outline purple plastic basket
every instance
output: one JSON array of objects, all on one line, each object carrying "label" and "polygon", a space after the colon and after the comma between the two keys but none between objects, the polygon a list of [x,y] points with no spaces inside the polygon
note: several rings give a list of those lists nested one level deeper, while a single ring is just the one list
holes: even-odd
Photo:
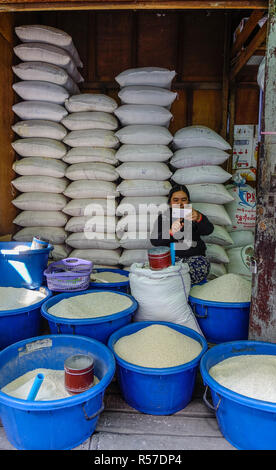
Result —
[{"label": "purple plastic basket", "polygon": [[67,258],[59,261],[51,263],[48,267],[44,272],[45,277],[46,275],[48,289],[55,291],[60,291],[71,292],[85,290],[89,287],[90,283],[90,275],[93,269],[93,262],[82,259],[74,258]]}]

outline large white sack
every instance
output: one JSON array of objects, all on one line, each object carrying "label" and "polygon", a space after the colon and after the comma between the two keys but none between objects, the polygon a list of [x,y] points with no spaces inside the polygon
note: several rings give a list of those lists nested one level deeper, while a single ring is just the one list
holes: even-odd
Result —
[{"label": "large white sack", "polygon": [[68,220],[68,216],[60,211],[37,211],[28,210],[20,212],[13,221],[14,224],[24,227],[50,227],[48,226],[57,227],[64,227]]},{"label": "large white sack", "polygon": [[50,252],[49,257],[50,260],[57,261],[67,258],[70,254],[72,250],[73,249],[65,244],[56,244],[52,246],[55,248]]},{"label": "large white sack", "polygon": [[80,92],[79,88],[69,75],[66,70],[58,66],[44,62],[38,61],[30,61],[26,62],[22,62],[12,67],[14,74],[22,80],[38,80],[60,85],[67,89],[70,94],[75,94]]},{"label": "large white sack", "polygon": [[197,184],[187,184],[187,188],[189,192],[191,201],[192,203],[196,202],[205,203],[224,204],[233,201],[234,199],[233,197],[223,184],[219,183],[201,183]]},{"label": "large white sack", "polygon": [[171,88],[171,83],[176,74],[176,71],[171,71],[165,68],[157,67],[140,67],[136,68],[131,68],[124,71],[114,78],[121,87],[129,86],[144,85],[154,86],[164,88]]},{"label": "large white sack", "polygon": [[227,271],[225,265],[221,263],[210,263],[210,269],[209,273],[207,277],[208,280],[211,280],[221,276],[227,274]]},{"label": "large white sack", "polygon": [[19,139],[13,142],[12,145],[17,154],[23,157],[45,157],[59,159],[66,155],[67,150],[65,145],[61,142],[56,140],[42,137],[44,138],[25,138]]},{"label": "large white sack", "polygon": [[226,227],[220,226],[215,224],[213,232],[210,234],[205,236],[201,236],[202,239],[205,243],[221,245],[221,246],[230,247],[233,245],[233,241],[230,235],[225,228]]},{"label": "large white sack", "polygon": [[160,162],[126,162],[115,168],[122,179],[133,180],[138,179],[147,180],[153,180],[162,181],[170,179],[172,173],[169,168],[167,164]]},{"label": "large white sack", "polygon": [[25,227],[17,232],[13,237],[14,241],[31,242],[34,236],[39,237],[47,240],[52,244],[63,244],[67,238],[67,234],[63,227]]},{"label": "large white sack", "polygon": [[64,191],[64,195],[72,199],[97,198],[104,198],[108,196],[113,197],[111,196],[117,197],[119,196],[119,192],[116,185],[112,182],[92,180],[81,180],[79,181],[74,181],[70,183]]},{"label": "large white sack", "polygon": [[123,180],[117,187],[117,191],[123,196],[163,196],[168,195],[170,190],[172,187],[169,181],[164,181],[142,180]]},{"label": "large white sack", "polygon": [[58,122],[60,122],[68,113],[64,107],[58,104],[48,102],[38,101],[22,101],[12,106],[12,109],[19,118],[23,120],[30,120],[28,119],[37,120],[35,119],[48,120]]},{"label": "large white sack", "polygon": [[41,192],[30,192],[28,193],[24,193],[20,194],[17,198],[12,201],[13,205],[19,209],[23,210],[38,211],[59,211],[63,210],[66,205],[67,201],[66,197],[62,194],[47,193]]},{"label": "large white sack", "polygon": [[101,147],[77,147],[75,148],[71,148],[63,158],[63,161],[69,164],[82,163],[106,163],[114,165],[118,163],[116,156],[116,152],[114,149]]},{"label": "large white sack", "polygon": [[190,147],[177,150],[174,154],[170,161],[171,165],[177,169],[193,167],[205,165],[221,165],[229,158],[229,154],[222,150],[210,147]]},{"label": "large white sack", "polygon": [[124,232],[120,238],[120,247],[129,250],[147,250],[153,248],[153,246],[150,241],[150,232],[144,231],[146,232],[139,232],[141,233],[133,232]]},{"label": "large white sack", "polygon": [[118,203],[114,198],[109,199],[109,198],[98,199],[94,198],[95,199],[89,198],[91,199],[73,199],[67,203],[63,209],[63,212],[73,217],[86,216],[92,215],[101,214],[112,216],[116,215],[116,210]]},{"label": "large white sack", "polygon": [[176,170],[172,177],[173,181],[174,181],[178,184],[188,184],[211,183],[224,183],[232,177],[232,175],[224,170],[222,167],[215,165],[203,165],[205,166],[200,166],[181,169]]},{"label": "large white sack", "polygon": [[254,245],[245,245],[247,246],[231,248],[227,250],[227,254],[229,258],[229,262],[227,265],[227,273],[232,273],[237,274],[244,277],[250,281],[252,277],[251,266],[251,259],[254,255]]},{"label": "large white sack", "polygon": [[92,216],[87,216],[71,217],[68,221],[66,225],[65,230],[69,232],[87,232],[85,233],[93,232],[106,233],[110,234],[111,233],[115,233],[117,221],[117,218],[114,216],[99,216],[96,215]]},{"label": "large white sack", "polygon": [[65,105],[66,109],[71,113],[76,112],[83,112],[98,111],[102,112],[113,113],[118,106],[115,100],[108,96],[103,94],[89,93],[84,93],[80,94],[71,96],[67,101],[66,99]]},{"label": "large white sack", "polygon": [[162,145],[138,145],[124,144],[116,151],[116,157],[119,161],[124,162],[132,162],[130,161],[141,162],[143,161],[148,162],[165,162],[169,160],[172,155],[172,151],[170,150],[168,146]]},{"label": "large white sack", "polygon": [[189,268],[187,264],[177,263],[175,266],[171,266],[161,271],[155,271],[143,268],[141,264],[132,264],[129,276],[131,293],[138,302],[138,309],[134,317],[134,321],[165,321],[183,325],[196,331],[202,334],[200,329],[189,305],[188,300],[191,285],[189,272]]},{"label": "large white sack", "polygon": [[106,233],[99,233],[97,232],[93,233],[93,239],[90,233],[88,237],[86,232],[81,232],[79,233],[71,233],[66,240],[66,243],[70,246],[75,249],[93,249],[114,250],[120,248],[120,243],[119,239],[115,236],[111,238],[107,238]]},{"label": "large white sack", "polygon": [[69,92],[63,87],[59,85],[54,84],[43,81],[33,80],[27,81],[21,81],[13,84],[13,88],[17,95],[24,100],[36,100],[56,103],[57,104],[64,104],[65,100],[69,97]]},{"label": "large white sack", "polygon": [[229,262],[229,258],[226,251],[222,246],[214,244],[206,244],[206,256],[209,260],[210,262],[219,263],[227,263]]},{"label": "large white sack", "polygon": [[60,141],[67,135],[67,131],[63,125],[59,123],[45,120],[27,120],[23,121],[19,121],[12,126],[12,130],[22,138],[48,138]]},{"label": "large white sack", "polygon": [[177,131],[174,136],[173,143],[175,148],[178,149],[188,147],[214,147],[223,150],[230,150],[231,146],[221,136],[211,129],[205,126],[199,125],[194,125],[185,127]]},{"label": "large white sack", "polygon": [[104,264],[110,266],[115,266],[119,264],[120,256],[120,249],[111,250],[97,249],[76,249],[71,252],[71,257],[79,258],[84,259],[91,261],[95,264]]},{"label": "large white sack", "polygon": [[265,71],[266,57],[263,57],[263,58],[258,68],[257,78],[257,82],[261,90],[264,91],[264,83]]},{"label": "large white sack", "polygon": [[254,241],[255,237],[254,236],[254,232],[248,230],[242,231],[243,230],[239,231],[234,231],[229,233],[233,241],[233,248],[236,247],[242,247],[248,245],[254,245]]},{"label": "large white sack", "polygon": [[173,138],[172,134],[170,132],[167,128],[162,126],[146,125],[130,125],[122,128],[115,133],[119,140],[123,144],[127,144],[150,145],[169,145]]},{"label": "large white sack", "polygon": [[232,185],[227,185],[227,188],[232,196],[234,197],[234,201],[227,203],[225,206],[230,219],[231,231],[240,230],[254,230],[256,222],[256,190],[249,185],[245,184],[240,186],[234,184]]},{"label": "large white sack", "polygon": [[124,215],[126,216],[121,217],[117,224],[116,229],[118,236],[122,236],[124,232],[136,232],[138,236],[140,232],[152,232],[155,223],[158,216],[158,214],[153,214],[150,216],[145,214],[133,215]]},{"label": "large white sack", "polygon": [[137,197],[131,196],[129,197],[124,197],[120,202],[117,208],[116,213],[118,216],[122,216],[126,214],[126,213],[131,214],[145,214],[150,213],[156,211],[160,211],[165,212],[168,208],[167,201],[167,197],[163,196],[152,196],[150,197],[144,196]]},{"label": "large white sack", "polygon": [[98,147],[115,148],[119,146],[119,141],[114,131],[99,129],[94,129],[90,130],[78,130],[69,132],[63,140],[66,144],[72,147],[86,147],[84,146]]},{"label": "large white sack", "polygon": [[70,180],[76,181],[79,180],[98,180],[111,181],[115,181],[119,178],[119,174],[113,166],[109,164],[105,163],[77,163],[69,166],[65,172],[65,176]]},{"label": "large white sack", "polygon": [[30,158],[25,158],[15,161],[12,167],[15,172],[20,175],[25,176],[49,176],[57,178],[64,178],[67,165],[63,161],[52,158],[40,157],[28,157]]},{"label": "large white sack", "polygon": [[169,110],[161,106],[153,105],[137,105],[123,105],[117,108],[114,113],[120,121],[122,126],[135,125],[153,125],[164,126],[168,127],[173,116]]},{"label": "large white sack", "polygon": [[146,263],[148,260],[148,251],[145,249],[124,249],[120,257],[119,264],[129,266],[133,264],[134,263]]},{"label": "large white sack", "polygon": [[102,112],[96,111],[98,112],[78,112],[72,113],[67,116],[62,120],[62,124],[69,130],[86,130],[95,129],[116,130],[118,126],[118,122],[115,116],[110,113]]},{"label": "large white sack", "polygon": [[31,42],[17,45],[13,49],[16,56],[21,60],[25,62],[28,61],[39,61],[49,63],[64,68],[75,82],[79,83],[84,81],[69,53],[59,47],[52,45],[47,44],[40,42]]},{"label": "large white sack", "polygon": [[58,178],[46,176],[20,176],[11,182],[16,189],[21,192],[36,192],[59,193],[63,193],[68,185],[68,181],[64,178]]},{"label": "large white sack", "polygon": [[155,105],[167,107],[170,107],[176,98],[177,97],[177,93],[164,88],[157,87],[157,86],[138,85],[136,86],[128,86],[123,88],[119,91],[118,96],[123,104],[140,104]]},{"label": "large white sack", "polygon": [[207,216],[211,223],[218,225],[222,225],[225,226],[229,225],[229,221],[230,219],[223,205],[218,204],[202,203],[193,203],[192,205],[194,209],[198,210],[201,213]]},{"label": "large white sack", "polygon": [[60,47],[64,49],[69,52],[75,62],[77,67],[82,67],[83,65],[81,61],[77,50],[75,46],[72,38],[69,34],[64,31],[50,26],[40,25],[23,25],[15,27],[15,32],[16,34],[22,42],[41,42],[55,45]]}]

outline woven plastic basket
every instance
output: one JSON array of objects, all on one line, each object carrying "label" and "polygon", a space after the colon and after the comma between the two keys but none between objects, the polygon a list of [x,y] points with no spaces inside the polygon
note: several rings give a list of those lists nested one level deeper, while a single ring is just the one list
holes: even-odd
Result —
[{"label": "woven plastic basket", "polygon": [[48,267],[44,272],[44,274],[46,277],[48,289],[55,291],[64,292],[71,292],[85,290],[89,287],[90,281],[90,275],[92,271],[93,267],[93,263],[89,261],[77,258],[67,258],[56,262],[51,263]]}]

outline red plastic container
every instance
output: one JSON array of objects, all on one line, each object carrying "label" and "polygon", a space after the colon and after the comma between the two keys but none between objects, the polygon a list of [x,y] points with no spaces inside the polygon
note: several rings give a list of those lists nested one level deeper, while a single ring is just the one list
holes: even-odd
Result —
[{"label": "red plastic container", "polygon": [[78,354],[67,358],[64,364],[65,376],[65,387],[68,393],[72,394],[76,394],[81,393],[89,389],[93,385],[94,377],[94,362],[92,357],[87,355]]},{"label": "red plastic container", "polygon": [[153,270],[161,270],[168,267],[172,264],[171,261],[170,249],[166,247],[158,247],[148,251],[148,256],[150,268]]}]

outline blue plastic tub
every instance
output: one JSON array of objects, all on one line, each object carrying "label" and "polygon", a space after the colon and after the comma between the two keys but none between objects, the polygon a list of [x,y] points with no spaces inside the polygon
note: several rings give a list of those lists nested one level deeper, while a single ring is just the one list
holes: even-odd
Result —
[{"label": "blue plastic tub", "polygon": [[113,292],[119,295],[123,295],[129,297],[132,301],[131,307],[115,314],[99,317],[87,319],[72,319],[56,317],[48,312],[48,309],[62,300],[77,295],[84,295],[90,293],[99,292],[103,293],[112,291],[96,290],[86,290],[88,291],[73,293],[65,293],[54,296],[42,305],[41,312],[42,314],[48,321],[51,333],[54,334],[58,333],[63,334],[73,334],[87,336],[95,339],[106,344],[110,335],[116,330],[129,323],[138,307],[136,300],[131,296],[127,294],[119,292]]},{"label": "blue plastic tub", "polygon": [[53,294],[46,288],[41,288],[45,291],[46,295],[44,299],[37,303],[24,308],[13,310],[0,311],[0,350],[18,341],[33,337],[39,335],[40,333],[41,318],[40,311],[42,304],[50,298]]},{"label": "blue plastic tub", "polygon": [[[212,366],[226,359],[234,356],[259,354],[276,355],[276,344],[256,341],[237,341],[217,345],[213,347],[205,353],[201,360],[200,369],[203,381],[206,386],[204,397],[205,404],[215,412],[219,427],[224,437],[236,448],[242,450],[276,450],[276,436],[275,427],[276,403],[268,402],[247,397],[232,391],[222,386],[210,376],[209,371]],[[210,388],[213,404],[209,403],[207,396],[208,387]]]},{"label": "blue plastic tub", "polygon": [[[129,279],[126,280],[126,281],[114,283],[110,283],[92,282],[90,284],[90,289],[100,289],[118,291],[126,293],[130,292],[129,291]],[[93,273],[100,272],[112,272],[123,275],[129,277],[129,272],[125,270],[118,269],[100,268],[95,268],[97,269],[93,269]]]},{"label": "blue plastic tub", "polygon": [[87,439],[94,432],[99,415],[103,409],[103,399],[105,390],[111,381],[115,371],[115,363],[113,355],[106,346],[90,338],[68,335],[46,335],[19,342],[8,347],[0,353],[0,389],[13,380],[29,371],[39,368],[47,368],[63,370],[66,358],[75,354],[87,354],[93,356],[95,374],[101,382],[85,392],[63,399],[48,401],[30,401],[14,398],[0,391],[0,410],[2,422],[8,439],[13,446],[22,450],[65,450],[75,448]]},{"label": "blue plastic tub", "polygon": [[[170,415],[184,408],[191,400],[195,384],[196,376],[201,357],[208,348],[206,340],[199,334],[193,330],[177,324],[166,322],[136,322],[128,325],[113,333],[109,338],[108,345],[115,356],[117,365],[117,374],[121,392],[126,402],[132,407],[141,412],[154,415]],[[154,324],[161,324],[172,328],[192,338],[201,344],[202,350],[198,357],[186,364],[174,367],[166,368],[153,368],[143,367],[129,363],[118,356],[114,350],[115,343],[122,337],[132,334],[144,328]]]},{"label": "blue plastic tub", "polygon": [[0,270],[1,274],[0,285],[8,287],[23,287],[33,289],[41,286],[44,281],[44,277],[43,273],[47,266],[50,251],[53,250],[53,246],[49,244],[47,248],[36,250],[31,250],[24,252],[25,251],[19,253],[14,251],[15,246],[26,246],[31,247],[32,242],[20,242],[0,242]]},{"label": "blue plastic tub", "polygon": [[201,329],[208,342],[216,344],[223,342],[242,340],[247,340],[248,338],[250,302],[244,303],[232,303],[216,302],[197,299],[197,298],[190,296],[189,301]]}]

